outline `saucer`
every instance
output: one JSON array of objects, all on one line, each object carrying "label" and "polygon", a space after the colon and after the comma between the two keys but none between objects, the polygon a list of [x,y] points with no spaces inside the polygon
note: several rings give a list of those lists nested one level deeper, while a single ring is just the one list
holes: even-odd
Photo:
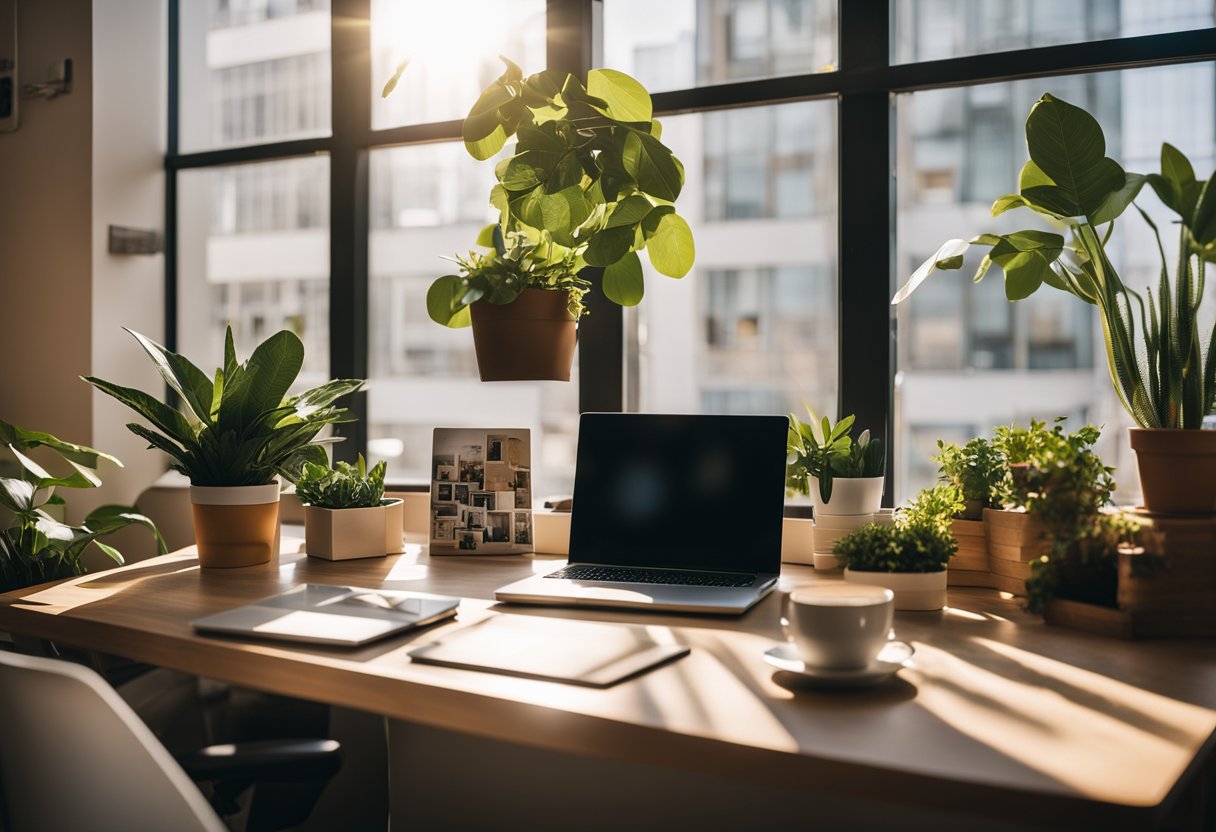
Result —
[{"label": "saucer", "polygon": [[783,671],[795,674],[799,680],[813,687],[842,689],[872,686],[888,679],[901,669],[914,652],[914,648],[904,641],[889,641],[876,658],[865,668],[848,670],[815,668],[806,666],[798,654],[795,645],[788,643],[779,644],[765,652],[764,659],[767,663]]}]

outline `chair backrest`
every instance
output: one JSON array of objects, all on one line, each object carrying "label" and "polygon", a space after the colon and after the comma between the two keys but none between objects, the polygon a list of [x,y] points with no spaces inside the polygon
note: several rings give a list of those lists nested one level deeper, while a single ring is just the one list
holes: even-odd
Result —
[{"label": "chair backrest", "polygon": [[9,832],[40,832],[44,830],[116,830],[169,829],[187,832],[224,832],[225,827],[196,786],[129,706],[93,670],[68,662],[0,651],[0,786]]}]

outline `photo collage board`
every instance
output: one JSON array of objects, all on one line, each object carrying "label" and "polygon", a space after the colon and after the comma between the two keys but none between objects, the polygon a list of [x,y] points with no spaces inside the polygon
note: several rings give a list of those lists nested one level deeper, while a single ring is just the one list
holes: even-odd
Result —
[{"label": "photo collage board", "polygon": [[530,430],[524,429],[436,428],[434,432],[431,475],[430,550],[432,554],[453,555],[484,555],[529,553],[533,551],[532,482],[530,460]]}]

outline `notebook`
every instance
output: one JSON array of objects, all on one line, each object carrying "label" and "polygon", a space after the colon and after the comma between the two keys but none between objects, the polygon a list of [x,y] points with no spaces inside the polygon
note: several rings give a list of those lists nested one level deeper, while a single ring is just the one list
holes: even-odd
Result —
[{"label": "notebook", "polygon": [[650,632],[653,628],[628,625],[594,623],[545,617],[498,614],[410,652],[411,659],[417,662],[595,687],[607,687],[664,663],[678,659],[690,653],[688,646],[654,639]]},{"label": "notebook", "polygon": [[199,632],[241,635],[269,639],[334,645],[357,646],[455,616],[460,601],[456,598],[399,591],[313,584],[305,584],[283,594],[192,621],[192,627]]}]

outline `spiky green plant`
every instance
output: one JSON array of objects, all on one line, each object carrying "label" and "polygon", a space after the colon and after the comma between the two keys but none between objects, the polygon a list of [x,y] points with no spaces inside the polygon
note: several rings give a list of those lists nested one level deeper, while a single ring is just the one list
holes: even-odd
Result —
[{"label": "spiky green plant", "polygon": [[153,361],[163,379],[180,398],[186,410],[185,414],[145,392],[92,377],[83,379],[132,409],[156,429],[132,422],[127,428],[170,456],[172,468],[185,474],[195,486],[242,486],[270,484],[278,474],[291,479],[305,462],[329,463],[323,446],[340,440],[316,437],[326,425],[352,421],[354,417],[333,402],[362,388],[363,380],[337,379],[295,395],[287,395],[303,364],[304,347],[297,335],[283,329],[258,346],[245,363],[237,360],[230,326],[225,337],[224,363],[211,379],[187,359],[136,332],[131,333]]},{"label": "spiky green plant", "polygon": [[315,507],[330,509],[365,508],[379,506],[383,498],[387,462],[381,461],[369,471],[363,455],[359,453],[356,466],[340,461],[332,468],[309,462],[304,464],[299,475],[294,480],[297,495],[304,504]]},{"label": "spiky green plant", "polygon": [[850,434],[855,421],[855,415],[846,416],[834,425],[825,417],[821,418],[806,404],[809,421],[804,423],[793,413],[789,414],[790,425],[787,438],[787,490],[795,494],[810,495],[811,479],[818,480],[821,499],[825,503],[830,501],[834,478],[857,478],[882,476],[885,471],[885,456],[881,439],[871,438],[869,430],[862,431],[855,443]]},{"label": "spiky green plant", "polygon": [[[50,434],[21,428],[0,420],[0,443],[14,458],[20,471],[17,477],[0,477],[0,506],[12,514],[9,525],[0,532],[0,593],[86,572],[80,557],[91,544],[120,566],[124,561],[122,553],[99,538],[131,525],[141,525],[152,531],[161,554],[167,551],[165,542],[152,521],[132,507],[106,504],[91,511],[81,524],[72,525],[59,521],[47,511],[48,507],[66,505],[57,492],[59,488],[96,488],[102,483],[96,472],[102,458],[120,467],[119,459],[88,447],[62,441]],[[52,474],[26,454],[38,446],[53,452],[72,470],[70,474],[59,476]]]},{"label": "spiky green plant", "polygon": [[[1200,185],[1187,158],[1170,144],[1163,144],[1160,173],[1144,175],[1128,172],[1105,154],[1106,142],[1099,123],[1085,111],[1046,93],[1032,108],[1025,125],[1029,160],[1021,171],[1018,193],[1000,196],[992,206],[993,217],[1015,208],[1029,208],[1061,232],[1028,229],[1003,235],[983,234],[970,240],[951,239],[917,269],[891,302],[900,303],[935,271],[961,269],[966,250],[973,245],[989,248],[973,279],[979,283],[993,263],[1003,268],[1007,298],[1014,301],[1026,298],[1044,285],[1073,295],[1097,307],[1102,326],[1110,376],[1122,404],[1138,425],[1148,428],[1198,428],[1216,403],[1216,329],[1201,338],[1197,315],[1203,299],[1206,262],[1216,261],[1216,172]],[[1179,216],[1179,247],[1173,280],[1156,225],[1136,206],[1157,237],[1161,268],[1156,293],[1147,286],[1147,298],[1122,282],[1105,251],[1117,220],[1131,204],[1147,181],[1164,204]]]}]

